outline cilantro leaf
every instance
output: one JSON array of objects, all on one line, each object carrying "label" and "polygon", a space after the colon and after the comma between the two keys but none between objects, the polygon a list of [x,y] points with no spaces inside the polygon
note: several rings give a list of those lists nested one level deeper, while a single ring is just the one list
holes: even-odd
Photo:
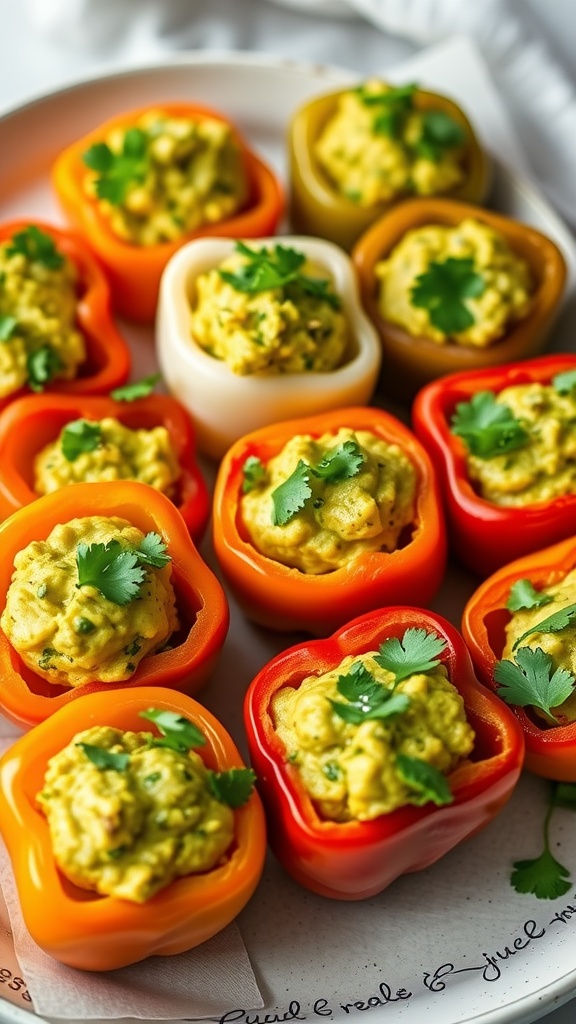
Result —
[{"label": "cilantro leaf", "polygon": [[571,694],[576,680],[566,669],[557,668],[553,671],[553,658],[540,648],[521,647],[516,652],[514,661],[501,660],[494,667],[494,679],[499,684],[498,695],[508,703],[521,706],[532,706],[541,710],[553,721],[551,708],[560,706]]},{"label": "cilantro leaf", "polygon": [[127,768],[130,758],[129,753],[115,753],[107,749],[88,743],[80,742],[75,745],[81,748],[92,763],[101,770],[109,769],[119,771],[123,771]]},{"label": "cilantro leaf", "polygon": [[242,493],[248,493],[254,489],[266,479],[266,471],[264,465],[258,457],[254,456],[248,456],[243,465],[242,469],[243,473],[242,488]]},{"label": "cilantro leaf", "polygon": [[446,151],[461,146],[465,140],[465,133],[461,125],[456,122],[452,117],[443,111],[436,111],[430,110],[422,113],[422,131],[420,136],[413,146],[418,156],[437,163]]},{"label": "cilantro leaf", "polygon": [[443,261],[431,261],[426,272],[417,276],[411,291],[410,299],[413,305],[427,310],[432,324],[446,335],[455,335],[465,330],[475,323],[475,316],[465,303],[466,299],[479,296],[484,292],[486,285],[485,278],[474,269],[474,260],[470,258],[461,258],[449,257]]},{"label": "cilantro leaf", "polygon": [[383,668],[395,674],[395,684],[413,674],[426,672],[437,667],[439,663],[439,656],[445,650],[446,642],[434,633],[429,633],[423,628],[409,627],[405,632],[401,641],[395,637],[387,639],[380,645],[378,654],[374,660]]},{"label": "cilantro leaf", "polygon": [[347,673],[339,676],[337,682],[337,691],[349,702],[345,704],[337,701],[329,700],[333,710],[343,720],[353,724],[359,724],[365,720],[382,719],[405,711],[411,702],[407,694],[395,693],[393,688],[389,688],[378,681],[361,662],[354,662]]},{"label": "cilantro leaf", "polygon": [[97,197],[108,201],[113,205],[122,205],[130,185],[144,182],[148,171],[148,136],[140,128],[131,128],[125,133],[120,154],[113,152],[106,142],[97,143],[89,148],[82,156],[84,164],[98,174],[95,185]]},{"label": "cilantro leaf", "polygon": [[81,419],[68,423],[62,432],[61,449],[66,460],[72,462],[76,460],[80,454],[94,451],[102,444],[102,433],[100,424]]},{"label": "cilantro leaf", "polygon": [[13,335],[18,325],[18,321],[14,316],[7,314],[2,314],[0,317],[0,342],[7,342]]},{"label": "cilantro leaf", "polygon": [[307,500],[312,494],[312,489],[310,485],[310,479],[312,471],[310,466],[300,460],[290,476],[272,492],[273,510],[272,521],[274,525],[286,525],[295,514],[303,508]]},{"label": "cilantro leaf", "polygon": [[172,711],[153,708],[149,708],[139,713],[141,717],[154,723],[161,734],[161,738],[155,737],[150,741],[152,746],[164,746],[185,754],[190,749],[205,745],[206,740],[200,729],[184,716]]},{"label": "cilantro leaf", "polygon": [[140,564],[152,566],[156,568],[162,568],[171,561],[171,556],[167,554],[167,548],[165,543],[160,535],[154,532],[149,532],[144,537],[135,551],[137,557]]},{"label": "cilantro leaf", "polygon": [[89,545],[83,543],[79,544],[77,550],[78,586],[93,586],[107,599],[119,605],[127,604],[139,595],[141,585],[145,577],[145,569],[138,564],[138,556],[136,552],[128,549],[122,549],[118,541],[112,540],[105,543],[97,543]]},{"label": "cilantro leaf", "polygon": [[326,301],[336,309],[341,305],[340,298],[330,290],[330,282],[325,279],[318,279],[299,273],[306,260],[305,254],[277,243],[273,249],[252,249],[243,242],[237,242],[234,250],[245,257],[247,262],[234,272],[219,270],[219,277],[238,291],[252,294],[271,289],[284,288],[290,284],[296,284],[305,292]]},{"label": "cilantro leaf", "polygon": [[533,585],[529,579],[518,579],[511,587],[508,599],[506,603],[506,608],[512,612],[522,609],[530,609],[540,607],[546,605],[554,600],[552,596],[542,593],[535,589]]},{"label": "cilantro leaf", "polygon": [[439,807],[451,803],[454,799],[445,775],[433,766],[420,759],[402,754],[396,754],[395,765],[398,775],[407,786],[418,793],[417,803],[418,807],[431,801]]},{"label": "cilantro leaf", "polygon": [[375,134],[397,139],[401,138],[408,116],[414,108],[414,97],[417,87],[414,83],[403,86],[391,88],[383,92],[374,92],[363,86],[356,90],[357,94],[364,105],[373,108],[375,114],[372,124],[372,129]]},{"label": "cilantro leaf", "polygon": [[51,381],[54,377],[63,367],[61,359],[52,347],[48,343],[32,352],[28,356],[26,362],[28,384],[31,390],[39,392],[43,390],[44,386]]},{"label": "cilantro leaf", "polygon": [[334,449],[326,453],[320,462],[313,470],[315,476],[330,482],[336,482],[351,478],[357,475],[364,460],[364,456],[358,443],[352,440],[348,440],[339,445]]},{"label": "cilantro leaf", "polygon": [[561,394],[567,394],[571,393],[576,385],[576,369],[565,371],[556,375],[552,379],[552,387]]},{"label": "cilantro leaf", "polygon": [[152,392],[155,386],[161,379],[161,373],[155,373],[138,381],[121,386],[111,391],[110,396],[113,400],[118,401],[132,402],[138,399],[148,397]]},{"label": "cilantro leaf", "polygon": [[536,633],[552,633],[560,631],[570,625],[576,616],[576,604],[571,604],[546,617],[526,631],[519,637],[515,641],[513,645],[513,651],[528,637]]},{"label": "cilantro leaf", "polygon": [[569,871],[555,859],[549,849],[544,849],[539,858],[517,861],[513,863],[514,870],[511,875],[510,881],[514,889],[521,894],[531,894],[540,899],[554,899],[564,895],[570,890]]},{"label": "cilantro leaf", "polygon": [[247,768],[231,769],[226,771],[209,773],[209,784],[212,795],[221,802],[233,808],[238,808],[244,805],[251,796],[256,778],[254,770]]},{"label": "cilantro leaf", "polygon": [[64,256],[57,250],[55,242],[51,236],[34,225],[30,225],[14,234],[6,250],[8,256],[23,255],[27,260],[41,264],[48,269],[58,269],[64,264]]},{"label": "cilantro leaf", "polygon": [[502,403],[497,402],[494,393],[490,391],[482,391],[475,393],[469,402],[458,403],[451,422],[452,433],[462,437],[473,455],[486,459],[524,446],[529,441],[529,436],[519,420],[515,418],[509,407]]}]

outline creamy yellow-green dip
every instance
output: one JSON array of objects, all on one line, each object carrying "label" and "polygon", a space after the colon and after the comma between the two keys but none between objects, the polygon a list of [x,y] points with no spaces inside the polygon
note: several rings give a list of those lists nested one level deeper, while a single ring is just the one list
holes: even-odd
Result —
[{"label": "creamy yellow-green dip", "polygon": [[[370,432],[341,428],[338,432],[324,434],[317,438],[307,435],[296,435],[255,476],[252,484],[246,484],[240,503],[242,521],[255,548],[267,557],[308,574],[320,574],[343,567],[366,552],[393,551],[399,546],[402,532],[414,522],[417,479],[415,467],[399,446],[388,443]],[[284,524],[275,523],[275,493],[295,473],[307,478],[310,495]],[[329,464],[342,446],[350,448],[352,454],[347,476],[334,476],[317,469],[326,458]]]},{"label": "creamy yellow-green dip", "polygon": [[[231,808],[214,797],[210,791],[208,773],[199,755],[193,749],[186,753],[150,744],[151,733],[124,732],[107,726],[95,726],[75,735],[70,744],[49,760],[42,791],[36,797],[48,821],[55,859],[62,872],[77,885],[105,895],[142,903],[179,876],[210,871],[219,863],[234,838],[234,816]],[[94,756],[94,748],[117,755],[126,755],[124,768],[98,767],[86,750],[86,745]]]},{"label": "creamy yellow-green dip", "polygon": [[34,226],[28,226],[0,245],[0,399],[11,395],[27,385],[34,390],[40,390],[53,379],[72,379],[86,358],[85,338],[76,328],[77,291],[78,277],[76,269],[69,259],[58,251],[51,237]]},{"label": "creamy yellow-green dip", "polygon": [[385,203],[406,194],[429,195],[447,193],[459,185],[465,178],[463,162],[465,135],[460,126],[442,111],[418,111],[414,105],[415,86],[397,88],[373,78],[358,88],[344,92],[338,100],[334,114],[328,119],[314,146],[315,157],[332,184],[341,195],[364,207]]},{"label": "creamy yellow-green dip", "polygon": [[121,551],[137,552],[145,537],[140,530],[122,518],[94,516],[76,519],[54,527],[45,540],[32,542],[15,556],[13,574],[0,624],[7,638],[28,668],[52,683],[73,687],[90,681],[115,682],[129,679],[145,656],[163,647],[178,625],[175,596],[171,581],[170,562],[160,568],[146,564],[141,585],[134,598],[123,605],[105,596],[95,585],[79,585],[79,547],[118,542]]},{"label": "creamy yellow-green dip", "polygon": [[527,435],[526,443],[513,450],[484,459],[468,451],[466,457],[467,471],[482,497],[495,504],[507,506],[523,506],[551,500],[565,494],[576,494],[576,399],[572,391],[562,393],[552,385],[534,384],[516,385],[504,389],[495,396],[496,404],[508,407],[515,418],[519,420]]},{"label": "creamy yellow-green dip", "polygon": [[162,426],[146,429],[130,429],[114,418],[109,417],[97,422],[77,420],[65,426],[56,440],[43,448],[34,459],[34,489],[39,496],[52,492],[72,483],[110,481],[124,479],[138,480],[172,497],[181,470],[167,429]]},{"label": "creamy yellow-green dip", "polygon": [[[562,629],[535,631],[520,641],[525,632],[534,628],[556,613],[576,604],[576,570],[572,569],[558,583],[538,589],[538,600],[550,598],[546,603],[533,607],[515,610],[505,628],[506,638],[502,658],[509,661],[513,661],[519,647],[539,648],[552,659],[551,675],[557,669],[565,669],[576,678],[576,624],[570,616],[567,624]],[[576,687],[567,699],[553,709],[553,716],[563,724],[576,721]],[[520,642],[515,649],[516,640]]]},{"label": "creamy yellow-green dip", "polygon": [[[455,227],[432,224],[407,232],[385,260],[376,265],[376,274],[379,280],[378,305],[383,319],[399,325],[414,336],[422,336],[440,344],[452,341],[462,345],[482,347],[490,345],[502,337],[510,326],[526,316],[531,309],[533,289],[529,265],[511,249],[503,235],[495,229],[472,218],[467,218]],[[430,306],[416,304],[414,290],[436,264],[445,265],[447,260],[471,261],[470,269],[477,283],[470,294],[456,295],[468,313],[469,325],[460,329],[456,319],[452,330],[442,329],[434,320],[434,301],[443,297],[429,291]],[[447,283],[445,299],[454,299],[454,290]]]},{"label": "creamy yellow-green dip", "polygon": [[[299,269],[298,280],[275,287],[259,288],[255,282],[254,290],[243,290],[242,275],[255,261],[236,251],[218,266],[197,277],[191,317],[191,330],[194,341],[216,359],[223,360],[233,372],[240,375],[297,373],[307,371],[322,372],[332,370],[343,362],[349,342],[348,325],[338,297],[334,293],[331,279],[325,271],[305,261]],[[319,293],[301,286],[302,276],[321,286]],[[240,279],[240,287],[234,286],[233,279]],[[276,258],[271,254],[273,265]]]},{"label": "creamy yellow-green dip", "polygon": [[334,705],[346,703],[338,687],[339,677],[350,675],[351,667],[359,665],[388,690],[393,688],[394,674],[378,664],[376,650],[362,655],[345,657],[331,672],[305,678],[297,688],[285,687],[274,696],[272,704],[274,727],[285,748],[287,759],[297,768],[302,782],[322,817],[338,821],[370,820],[406,804],[422,802],[421,795],[406,782],[398,768],[397,757],[402,755],[422,761],[446,775],[473,749],[474,734],[466,719],[462,697],[448,679],[444,666],[440,664],[429,672],[410,675],[395,686],[394,692],[408,697],[406,709],[385,718],[367,718],[359,723],[348,721],[335,712]]},{"label": "creamy yellow-green dip", "polygon": [[86,177],[85,186],[88,195],[99,197],[99,207],[115,235],[134,245],[149,246],[177,239],[207,224],[212,224],[228,218],[244,205],[248,197],[248,184],[240,147],[229,125],[213,117],[197,118],[175,117],[159,109],[146,112],[127,129],[115,128],[82,156],[91,171]]}]

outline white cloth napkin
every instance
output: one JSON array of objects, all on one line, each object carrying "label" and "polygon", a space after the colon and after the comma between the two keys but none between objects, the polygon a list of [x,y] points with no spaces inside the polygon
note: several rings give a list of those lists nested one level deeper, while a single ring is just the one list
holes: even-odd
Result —
[{"label": "white cloth napkin", "polygon": [[[477,43],[510,110],[535,175],[550,198],[570,221],[576,224],[576,89],[543,40],[535,35],[522,0],[286,0],[162,0],[25,0],[31,26],[59,45],[133,63],[183,48],[257,49],[348,66],[360,70],[373,64],[378,51],[389,61],[391,40],[404,39],[419,47],[436,43],[454,34],[469,35]],[[396,50],[396,59],[407,55]],[[354,16],[343,20],[343,12]]]},{"label": "white cloth napkin", "polygon": [[[23,921],[9,858],[0,838],[0,887],[7,908],[14,946],[14,952],[37,1015],[79,1022],[85,1020],[117,1020],[124,1017],[142,1020],[177,1020],[221,1015],[240,1006],[257,1009],[264,1005],[239,929],[234,923],[207,942],[193,950],[170,957],[152,957],[138,964],[110,972],[97,973],[83,972],[63,965],[43,952],[31,938]],[[10,746],[12,739],[0,738],[0,754]]]}]

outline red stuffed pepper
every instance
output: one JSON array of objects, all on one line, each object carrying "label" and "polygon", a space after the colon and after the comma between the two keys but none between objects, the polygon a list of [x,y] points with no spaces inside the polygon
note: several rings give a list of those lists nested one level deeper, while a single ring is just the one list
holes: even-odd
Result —
[{"label": "red stuffed pepper", "polygon": [[[215,487],[213,526],[215,552],[225,577],[247,615],[266,627],[326,635],[345,623],[352,612],[361,613],[399,600],[426,603],[435,595],[444,575],[446,551],[445,531],[437,483],[429,459],[412,432],[393,416],[377,408],[353,407],[271,425],[244,436],[229,449],[221,463]],[[275,478],[283,482],[274,489]]]},{"label": "red stuffed pepper", "polygon": [[[256,675],[245,697],[245,720],[251,760],[266,810],[270,843],[280,863],[299,883],[322,895],[342,899],[361,899],[380,892],[400,875],[425,868],[487,824],[509,799],[522,766],[523,736],[513,713],[477,681],[465,644],[457,630],[441,617],[419,608],[389,607],[359,617],[328,638],[300,644],[275,657]],[[421,734],[415,748],[410,746],[408,723],[416,723],[427,686],[433,699],[433,677],[443,689],[442,702],[457,700],[460,710],[451,719],[451,731],[440,740],[442,726],[437,724],[434,744]],[[471,727],[474,734],[469,752],[444,766],[444,775],[412,754],[453,741]],[[371,803],[362,803],[362,778],[368,781],[368,801],[395,796],[392,768],[406,783],[391,812],[372,817]],[[329,788],[323,791],[311,766],[317,742],[329,738],[330,754],[316,754]],[[295,707],[308,712],[297,723],[297,744],[286,741]],[[317,694],[327,677],[336,682],[333,693],[322,694],[323,711]],[[378,665],[388,666],[388,682],[384,688],[374,677]],[[384,751],[383,763],[377,769],[373,751]],[[351,814],[354,799],[362,808],[362,818]],[[343,778],[348,802],[341,803],[340,783]],[[447,679],[462,697],[447,694]],[[350,732],[349,722],[360,722],[357,733]],[[300,688],[307,691],[296,706]]]},{"label": "red stuffed pepper", "polygon": [[98,263],[82,241],[73,234],[41,222],[18,221],[0,225],[0,244],[2,251],[3,296],[0,302],[0,337],[3,353],[0,363],[0,408],[29,391],[45,391],[77,395],[105,393],[127,381],[130,369],[130,352],[111,315],[109,286]]},{"label": "red stuffed pepper", "polygon": [[[13,514],[0,525],[1,564],[0,569],[0,711],[23,728],[35,725],[84,693],[100,690],[127,689],[151,683],[193,694],[210,678],[227,632],[229,616],[227,600],[218,581],[196,550],[180,513],[167,497],[145,484],[132,481],[74,484],[41,498]],[[104,535],[100,538],[92,531],[103,525]]]},{"label": "red stuffed pepper", "polygon": [[[40,493],[35,486],[35,467],[37,458],[46,446],[54,444],[63,430],[61,449],[69,442],[62,464],[66,470],[77,458],[95,451],[97,459],[102,446],[102,435],[97,425],[103,420],[112,419],[130,431],[151,430],[161,427],[167,430],[170,459],[176,480],[168,479],[170,486],[169,495],[183,517],[196,544],[201,540],[209,516],[210,502],[207,487],[196,460],[193,424],[185,409],[172,398],[157,394],[131,401],[122,401],[103,396],[76,396],[51,394],[25,397],[14,402],[0,414],[0,519],[37,499]],[[168,461],[160,447],[157,453],[147,445],[142,450],[142,470],[147,483],[153,470],[152,459],[159,462],[159,470],[165,469]],[[107,473],[107,466],[115,472],[116,460],[122,457],[123,442],[122,437],[111,453],[93,466],[91,479],[98,479],[98,467],[102,464],[102,479],[112,479]],[[58,473],[49,453],[51,489],[58,478]],[[133,438],[128,437],[125,444],[130,446],[130,462],[134,462]],[[109,432],[113,439],[115,426],[110,424]],[[37,472],[42,480],[43,470],[41,466]],[[162,481],[167,473],[158,475]],[[67,428],[72,431],[68,437]]]},{"label": "red stuffed pepper", "polygon": [[[572,537],[506,565],[482,583],[469,600],[463,612],[462,631],[480,679],[510,704],[523,730],[526,744],[526,767],[537,774],[557,781],[576,782],[576,704],[574,698],[576,684],[571,664],[571,652],[574,648],[574,605],[571,599],[575,589],[571,579],[576,569],[576,540]],[[510,634],[515,616],[518,626]]]},{"label": "red stuffed pepper", "polygon": [[[575,401],[576,356],[558,354],[473,372],[453,374],[429,384],[417,394],[413,407],[413,427],[430,456],[440,478],[453,549],[461,561],[476,574],[485,577],[506,563],[573,534],[576,511],[576,483],[572,481],[572,406]],[[491,497],[485,497],[479,487],[486,482]],[[472,479],[471,465],[477,478]]]}]

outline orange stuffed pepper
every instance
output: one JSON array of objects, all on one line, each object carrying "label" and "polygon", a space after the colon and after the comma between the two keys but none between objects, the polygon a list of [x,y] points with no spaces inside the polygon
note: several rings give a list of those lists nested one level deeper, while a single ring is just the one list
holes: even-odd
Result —
[{"label": "orange stuffed pepper", "polygon": [[111,315],[109,286],[97,262],[82,241],[73,234],[42,222],[15,221],[0,226],[0,274],[3,283],[0,298],[0,410],[15,398],[32,391],[46,391],[77,395],[104,393],[126,382],[130,369],[130,352]]},{"label": "orange stuffed pepper", "polygon": [[566,276],[565,259],[555,243],[536,229],[494,211],[442,198],[410,199],[377,221],[357,242],[352,255],[359,277],[363,303],[381,338],[383,354],[383,386],[389,393],[410,400],[421,386],[448,373],[481,369],[534,356],[543,350],[559,309]]},{"label": "orange stuffed pepper", "polygon": [[172,102],[117,115],[65,149],[53,167],[53,184],[64,211],[105,267],[111,284],[115,307],[123,316],[146,323],[154,318],[160,279],[166,263],[181,244],[196,237],[217,236],[249,238],[274,234],[281,217],[284,202],[279,182],[270,168],[254,153],[235,128],[223,115],[197,104]]},{"label": "orange stuffed pepper", "polygon": [[24,728],[35,725],[84,693],[121,687],[125,691],[149,683],[193,694],[205,683],[213,670],[227,632],[229,615],[227,602],[219,582],[197,552],[181,514],[167,497],[145,484],[132,481],[74,484],[41,498],[12,515],[0,525],[0,543],[3,555],[0,570],[0,711]]},{"label": "orange stuffed pepper", "polygon": [[196,544],[200,542],[209,517],[210,501],[207,487],[195,457],[194,427],[185,409],[172,398],[157,393],[126,402],[105,396],[75,396],[52,394],[22,398],[12,403],[0,416],[0,519],[45,494],[71,483],[120,479],[139,479],[166,493],[181,513]]},{"label": "orange stuffed pepper", "polygon": [[347,622],[352,611],[358,614],[398,601],[427,603],[441,584],[445,568],[446,538],[439,491],[429,458],[411,431],[392,415],[376,408],[358,407],[339,409],[311,417],[279,423],[248,434],[231,447],[222,460],[215,487],[213,529],[215,552],[225,577],[247,615],[263,625],[280,630],[301,630],[321,637]]},{"label": "orange stuffed pepper", "polygon": [[[2,831],[12,862],[24,920],[33,939],[46,953],[65,964],[87,971],[109,971],[155,955],[172,955],[197,946],[225,928],[246,905],[257,885],[263,868],[266,845],[264,818],[258,795],[250,791],[254,774],[245,769],[237,748],[221,723],[191,697],[158,687],[138,687],[127,691],[119,702],[116,693],[91,693],[70,704],[16,742],[0,761],[0,818]],[[75,759],[74,785],[85,797],[75,810],[75,829],[51,839],[51,815],[67,814],[66,794],[59,785],[62,759]],[[186,822],[187,813],[192,826],[210,814],[212,831],[209,844],[226,848],[212,867],[200,871],[183,863],[186,849],[203,858],[202,837],[194,839]],[[125,812],[122,821],[109,817],[102,823],[102,806],[110,809],[118,792],[135,778],[132,805],[139,801],[147,810],[138,821]],[[153,811],[163,815],[162,843],[152,870],[145,854],[154,840]],[[74,856],[84,822],[95,830],[85,835],[80,868],[91,869],[87,883]],[[162,792],[163,774],[169,783],[173,773],[179,805],[168,805],[169,792]],[[131,889],[131,871],[147,881],[152,894]],[[97,787],[100,800],[87,803],[86,792]],[[162,888],[157,887],[163,867]],[[100,889],[93,891],[96,876]]]}]

